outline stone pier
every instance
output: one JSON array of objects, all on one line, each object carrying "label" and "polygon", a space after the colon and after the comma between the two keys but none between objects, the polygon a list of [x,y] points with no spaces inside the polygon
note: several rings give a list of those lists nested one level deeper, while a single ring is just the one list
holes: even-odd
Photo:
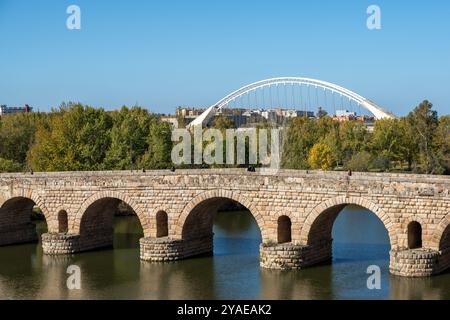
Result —
[{"label": "stone pier", "polygon": [[332,243],[328,242],[318,246],[296,245],[288,243],[273,245],[264,243],[260,245],[260,264],[262,268],[282,270],[289,270],[302,269],[316,265],[328,263],[331,263],[332,257]]},{"label": "stone pier", "polygon": [[168,238],[140,238],[140,256],[142,261],[159,262],[170,262],[197,256],[207,254],[212,254],[213,250],[213,234],[197,238],[187,240],[179,239],[181,240],[176,240]]},{"label": "stone pier", "polygon": [[390,272],[394,275],[406,277],[427,277],[441,273],[450,267],[450,250],[438,251],[427,249],[410,249],[412,250],[390,251]]},{"label": "stone pier", "polygon": [[104,248],[111,247],[113,246],[113,232],[111,231],[100,233],[94,236],[86,237],[74,234],[58,233],[47,233],[42,235],[42,246],[44,254],[53,255],[58,255],[71,254]]},{"label": "stone pier", "polygon": [[332,253],[331,239],[334,222],[345,206],[355,206],[368,210],[382,222],[387,232],[391,248],[390,269],[393,275],[417,277],[428,276],[443,272],[450,267],[450,176],[440,176],[388,173],[353,173],[351,177],[345,172],[279,170],[275,175],[268,171],[249,172],[245,169],[223,169],[189,170],[70,172],[0,174],[0,246],[37,241],[30,217],[34,209],[39,208],[46,220],[49,233],[42,236],[43,252],[50,255],[69,254],[113,246],[113,217],[119,205],[126,204],[138,217],[144,236],[140,243],[142,260],[153,262],[174,261],[213,252],[212,236],[215,213],[223,208],[232,206],[245,207],[253,217],[260,231],[263,244],[260,248],[262,268],[285,269],[300,269],[331,261]]}]

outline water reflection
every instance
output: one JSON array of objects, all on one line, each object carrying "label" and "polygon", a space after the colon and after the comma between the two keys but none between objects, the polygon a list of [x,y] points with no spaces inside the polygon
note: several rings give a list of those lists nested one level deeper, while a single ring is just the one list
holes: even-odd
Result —
[{"label": "water reflection", "polygon": [[[336,220],[333,230],[333,264],[297,271],[275,271],[259,269],[259,247],[261,236],[256,222],[248,212],[227,212],[219,214],[215,222],[214,256],[196,258],[169,264],[152,264],[139,261],[139,240],[142,236],[142,229],[136,217],[115,218],[115,230],[114,249],[90,252],[69,256],[43,256],[40,245],[32,244],[0,248],[0,299],[217,299],[450,299],[450,274],[427,279],[408,279],[390,276],[388,271],[389,257],[389,240],[385,228],[375,215],[356,207],[348,207]],[[67,266],[77,264],[82,270],[82,290],[69,290],[66,285],[67,277]],[[380,266],[382,273],[382,290],[367,290],[367,267],[373,264]],[[40,232],[44,232],[45,224],[39,223]]]}]

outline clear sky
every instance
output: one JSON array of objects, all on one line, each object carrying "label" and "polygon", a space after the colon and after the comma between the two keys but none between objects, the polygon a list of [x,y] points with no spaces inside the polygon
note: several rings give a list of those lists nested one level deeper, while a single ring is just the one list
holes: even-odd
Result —
[{"label": "clear sky", "polygon": [[[249,83],[267,78],[281,76],[304,76],[333,82],[352,90],[374,101],[399,115],[403,115],[425,98],[431,100],[439,112],[450,114],[450,1],[397,0],[293,1],[273,0],[166,0],[162,1],[104,0],[0,0],[0,103],[11,105],[29,104],[42,111],[48,110],[64,101],[76,101],[108,109],[137,103],[157,112],[172,113],[177,105],[203,106],[211,105],[231,91]],[[382,30],[371,30],[366,27],[367,7],[372,4],[380,5],[382,15]],[[67,7],[73,3],[81,8],[81,30],[66,29]]]}]

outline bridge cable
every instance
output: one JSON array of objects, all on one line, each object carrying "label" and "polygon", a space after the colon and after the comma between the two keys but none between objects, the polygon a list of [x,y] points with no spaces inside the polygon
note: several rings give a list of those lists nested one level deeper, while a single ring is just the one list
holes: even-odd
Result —
[{"label": "bridge cable", "polygon": [[278,99],[277,104],[279,108],[280,106],[280,101],[279,97],[280,99],[279,90],[279,85],[277,82],[276,89],[277,101]]},{"label": "bridge cable", "polygon": [[292,88],[293,98],[293,104],[292,109],[296,109],[297,107],[296,91],[297,86],[293,84]]},{"label": "bridge cable", "polygon": [[318,88],[317,85],[315,89],[316,93],[316,104],[315,108],[316,110],[319,106],[319,99]]},{"label": "bridge cable", "polygon": [[265,87],[262,87],[262,108],[264,109],[266,107],[265,104]]},{"label": "bridge cable", "polygon": [[[308,108],[310,111],[311,107],[311,96],[310,91],[310,87],[308,84]],[[306,109],[305,111],[307,111]],[[306,117],[306,114],[305,115]]]},{"label": "bridge cable", "polygon": [[300,109],[303,110],[304,110],[305,106],[304,108],[303,101],[303,86],[301,85],[299,86],[300,90]]},{"label": "bridge cable", "polygon": [[336,106],[335,97],[335,93],[336,92],[332,91],[332,98],[333,102],[334,114],[332,115],[336,115]]}]

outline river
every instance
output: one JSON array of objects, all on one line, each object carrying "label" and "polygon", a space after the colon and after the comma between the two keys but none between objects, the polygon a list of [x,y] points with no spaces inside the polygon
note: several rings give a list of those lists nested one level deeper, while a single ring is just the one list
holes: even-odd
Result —
[{"label": "river", "polygon": [[[407,279],[389,275],[389,244],[387,232],[376,216],[362,208],[348,206],[339,216],[333,228],[333,261],[331,265],[320,266],[298,271],[283,271],[264,270],[259,267],[259,245],[261,238],[257,224],[249,212],[224,212],[217,215],[214,227],[214,256],[195,258],[169,264],[153,264],[139,261],[139,240],[142,236],[142,230],[136,217],[115,217],[114,248],[68,256],[51,257],[43,255],[40,244],[26,244],[0,248],[0,299],[235,299],[450,299],[450,273],[426,279]],[[71,265],[79,266],[81,271],[81,290],[69,290],[66,283],[68,276],[67,267]],[[380,266],[381,272],[381,288],[373,290],[367,288],[367,268],[372,265]],[[45,232],[45,223],[37,222],[38,233]]]}]

